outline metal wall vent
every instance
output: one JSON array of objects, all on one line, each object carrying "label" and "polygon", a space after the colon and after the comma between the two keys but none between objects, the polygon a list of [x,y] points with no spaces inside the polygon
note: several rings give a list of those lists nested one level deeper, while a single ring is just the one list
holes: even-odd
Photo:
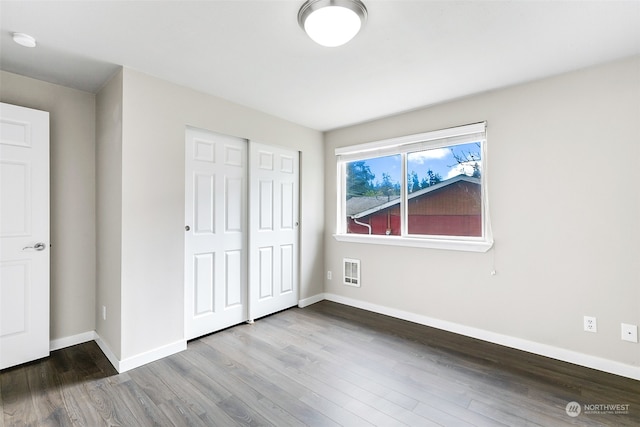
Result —
[{"label": "metal wall vent", "polygon": [[361,283],[360,278],[360,260],[344,258],[343,261],[343,283],[350,286],[359,287]]}]

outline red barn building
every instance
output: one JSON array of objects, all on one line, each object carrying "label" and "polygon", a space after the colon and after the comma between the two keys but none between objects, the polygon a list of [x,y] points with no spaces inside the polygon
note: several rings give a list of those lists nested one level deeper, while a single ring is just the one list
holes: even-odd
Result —
[{"label": "red barn building", "polygon": [[[478,237],[482,236],[481,179],[462,175],[458,176],[409,194],[408,199],[408,233],[420,235],[463,236]],[[400,235],[400,196],[385,197],[381,196],[373,197],[353,197],[347,200],[347,232],[358,234],[389,235]]]}]

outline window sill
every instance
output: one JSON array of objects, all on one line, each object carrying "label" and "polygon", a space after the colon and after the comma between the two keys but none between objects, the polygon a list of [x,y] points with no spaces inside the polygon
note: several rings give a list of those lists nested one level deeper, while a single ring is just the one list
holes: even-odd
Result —
[{"label": "window sill", "polygon": [[469,241],[446,239],[431,239],[393,236],[388,236],[345,234],[334,234],[333,236],[337,241],[355,243],[373,244],[397,246],[449,250],[475,252],[487,252],[493,245],[493,240],[487,241],[483,240]]}]

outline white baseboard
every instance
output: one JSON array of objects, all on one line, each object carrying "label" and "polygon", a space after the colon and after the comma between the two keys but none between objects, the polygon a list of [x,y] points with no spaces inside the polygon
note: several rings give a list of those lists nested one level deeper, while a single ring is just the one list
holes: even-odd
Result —
[{"label": "white baseboard", "polygon": [[187,340],[180,340],[125,359],[119,360],[116,356],[101,338],[96,333],[96,342],[109,361],[120,374],[130,370],[144,365],[187,349]]},{"label": "white baseboard", "polygon": [[324,293],[324,299],[331,301],[416,323],[501,345],[570,363],[610,373],[633,379],[640,380],[640,367],[629,365],[619,362],[527,340],[480,329],[409,312],[328,293]]},{"label": "white baseboard", "polygon": [[[619,362],[527,340],[480,329],[388,307],[329,293],[322,293],[298,301],[298,307],[303,308],[326,299],[335,302],[408,321],[509,347],[598,370],[637,380],[640,380],[640,367],[629,365]],[[187,349],[186,340],[180,340],[120,361],[112,351],[94,330],[79,334],[50,341],[50,350],[52,351],[94,340],[117,371],[121,373]]]},{"label": "white baseboard", "polygon": [[127,371],[163,358],[187,349],[187,340],[179,340],[177,341],[148,351],[120,361],[119,365],[118,372],[122,373]]},{"label": "white baseboard", "polygon": [[325,299],[325,293],[321,293],[301,300],[299,300],[298,305],[299,308],[303,308],[321,301]]},{"label": "white baseboard", "polygon": [[67,337],[50,340],[50,351],[54,351],[75,345],[95,340],[96,336],[95,331],[88,331],[86,332]]},{"label": "white baseboard", "polygon": [[120,372],[120,362],[118,358],[115,354],[96,332],[95,337],[95,341],[103,353],[118,372]]}]

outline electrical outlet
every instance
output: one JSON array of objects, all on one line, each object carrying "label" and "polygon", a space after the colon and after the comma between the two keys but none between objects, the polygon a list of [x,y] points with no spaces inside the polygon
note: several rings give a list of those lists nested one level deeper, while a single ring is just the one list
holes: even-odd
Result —
[{"label": "electrical outlet", "polygon": [[621,323],[621,338],[622,340],[631,342],[638,343],[638,329],[636,325]]},{"label": "electrical outlet", "polygon": [[595,317],[588,316],[584,316],[584,330],[588,332],[593,332],[593,333],[597,332],[597,322]]},{"label": "electrical outlet", "polygon": [[327,280],[332,280],[332,271],[327,271]]}]

